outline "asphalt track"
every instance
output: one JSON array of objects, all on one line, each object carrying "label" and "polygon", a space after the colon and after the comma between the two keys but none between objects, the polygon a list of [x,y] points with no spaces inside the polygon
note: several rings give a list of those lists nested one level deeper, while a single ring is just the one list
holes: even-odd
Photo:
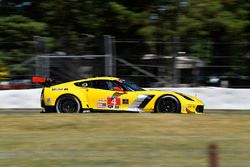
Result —
[{"label": "asphalt track", "polygon": [[[0,114],[40,114],[41,110],[42,109],[0,109]],[[206,113],[204,114],[244,114],[242,115],[246,114],[246,115],[250,114],[250,110],[208,110],[204,112]]]}]

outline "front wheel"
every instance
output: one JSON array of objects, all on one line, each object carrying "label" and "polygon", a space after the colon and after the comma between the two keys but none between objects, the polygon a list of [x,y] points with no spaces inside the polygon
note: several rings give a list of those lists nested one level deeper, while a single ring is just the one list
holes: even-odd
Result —
[{"label": "front wheel", "polygon": [[171,95],[166,95],[162,97],[158,100],[158,101],[155,107],[155,112],[160,113],[180,113],[181,107],[179,100],[175,97]]},{"label": "front wheel", "polygon": [[56,109],[57,113],[79,113],[81,110],[81,104],[80,102],[75,96],[71,95],[65,95],[61,97],[57,100],[56,105]]}]

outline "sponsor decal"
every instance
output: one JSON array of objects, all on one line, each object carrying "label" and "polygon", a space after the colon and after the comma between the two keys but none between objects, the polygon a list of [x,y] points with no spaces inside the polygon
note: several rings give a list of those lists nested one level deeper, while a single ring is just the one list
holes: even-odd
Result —
[{"label": "sponsor decal", "polygon": [[82,87],[88,87],[88,83],[82,83]]},{"label": "sponsor decal", "polygon": [[97,108],[106,108],[106,103],[97,103]]},{"label": "sponsor decal", "polygon": [[98,103],[106,103],[106,100],[104,99],[100,99],[99,98]]},{"label": "sponsor decal", "polygon": [[108,109],[109,108],[118,109],[121,107],[119,107],[121,103],[120,101],[120,97],[115,96],[111,96],[107,98]]},{"label": "sponsor decal", "polygon": [[46,101],[47,103],[51,103],[51,98],[47,98]]},{"label": "sponsor decal", "polygon": [[109,105],[108,104],[108,108],[111,109],[119,109],[121,107],[119,106],[115,105],[117,106]]},{"label": "sponsor decal", "polygon": [[67,88],[52,88],[52,91],[64,91],[62,90],[66,91],[69,89]]},{"label": "sponsor decal", "polygon": [[99,99],[97,103],[97,108],[106,108],[106,100],[104,99]]},{"label": "sponsor decal", "polygon": [[122,99],[122,104],[129,104],[129,99]]}]

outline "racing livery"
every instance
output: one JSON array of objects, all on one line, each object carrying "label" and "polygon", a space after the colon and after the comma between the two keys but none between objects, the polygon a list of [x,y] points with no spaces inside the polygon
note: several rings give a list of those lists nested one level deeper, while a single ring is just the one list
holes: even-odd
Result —
[{"label": "racing livery", "polygon": [[136,85],[116,77],[98,77],[79,80],[53,85],[51,80],[49,79],[38,77],[33,77],[32,80],[35,83],[40,83],[44,85],[41,97],[41,105],[45,110],[45,112],[72,113],[94,111],[128,112],[153,112],[176,113],[203,113],[204,103],[195,97],[180,93],[170,91],[148,90],[143,89]]}]

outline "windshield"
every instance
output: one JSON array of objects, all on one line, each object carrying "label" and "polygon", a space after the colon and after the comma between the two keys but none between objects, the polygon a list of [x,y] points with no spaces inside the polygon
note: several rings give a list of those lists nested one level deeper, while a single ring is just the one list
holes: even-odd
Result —
[{"label": "windshield", "polygon": [[118,80],[119,83],[123,83],[122,84],[127,90],[134,91],[143,91],[145,90],[135,84],[124,80]]}]

